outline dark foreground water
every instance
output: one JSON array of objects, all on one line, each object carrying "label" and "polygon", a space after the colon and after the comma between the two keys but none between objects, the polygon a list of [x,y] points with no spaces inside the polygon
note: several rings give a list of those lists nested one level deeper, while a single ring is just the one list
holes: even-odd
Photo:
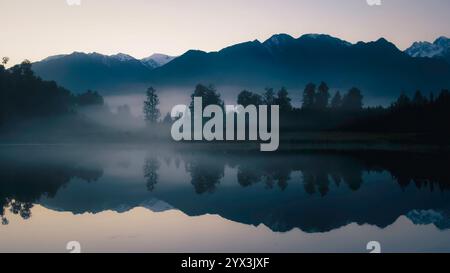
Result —
[{"label": "dark foreground water", "polygon": [[0,252],[67,252],[66,245],[69,241],[79,241],[83,252],[123,252],[368,252],[365,245],[370,241],[379,241],[383,252],[450,252],[450,161],[448,156],[386,152],[316,153],[307,152],[292,154],[241,154],[220,152],[214,150],[197,152],[160,147],[145,147],[27,146],[1,146],[0,151],[0,214],[3,223],[0,227]]}]

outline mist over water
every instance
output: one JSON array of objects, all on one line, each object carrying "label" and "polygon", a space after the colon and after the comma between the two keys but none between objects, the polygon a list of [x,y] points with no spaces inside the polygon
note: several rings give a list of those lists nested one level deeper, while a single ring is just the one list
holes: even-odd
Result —
[{"label": "mist over water", "polygon": [[[182,104],[183,105],[189,105],[194,87],[192,87],[161,89],[157,89],[157,93],[160,99],[160,110],[163,116],[171,111],[174,106]],[[123,92],[127,95],[105,95],[105,102],[110,107],[113,112],[117,112],[118,106],[128,105],[131,109],[133,116],[141,118],[143,117],[143,103],[145,99],[145,90],[139,93],[127,92]],[[226,105],[237,105],[237,95],[243,90],[247,90],[261,94],[264,92],[264,88],[224,87],[216,87]],[[382,98],[378,97],[376,98],[366,97],[364,100],[364,106],[389,106],[392,100],[390,97]],[[302,96],[303,90],[292,89],[288,91],[291,98],[293,107],[300,108],[302,103]],[[335,88],[329,92],[333,94],[338,91],[343,91],[344,89]],[[277,86],[273,88],[276,92],[282,86]]]},{"label": "mist over water", "polygon": [[[124,105],[128,105],[131,109],[133,116],[143,118],[143,107],[145,99],[145,90],[141,90],[143,92],[135,93],[130,92],[125,95],[106,95],[105,100],[106,104],[110,107],[113,112],[116,112],[118,107]],[[159,108],[163,118],[166,113],[170,113],[173,106],[181,104],[189,105],[191,99],[190,97],[194,88],[195,87],[190,88],[170,89],[157,90],[157,93],[160,100]]]}]

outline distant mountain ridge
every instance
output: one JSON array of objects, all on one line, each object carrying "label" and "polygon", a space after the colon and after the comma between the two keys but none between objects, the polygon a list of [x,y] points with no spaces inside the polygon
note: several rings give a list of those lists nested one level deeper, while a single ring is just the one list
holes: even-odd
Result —
[{"label": "distant mountain ridge", "polygon": [[261,43],[257,40],[234,45],[215,52],[206,53],[202,51],[190,50],[170,63],[151,72],[151,84],[189,86],[198,82],[212,83],[218,86],[241,86],[245,88],[255,88],[260,90],[266,86],[272,86],[276,87],[285,86],[289,89],[303,89],[306,83],[325,81],[333,88],[341,90],[356,86],[362,89],[365,95],[376,97],[390,97],[397,96],[401,91],[412,92],[418,89],[428,92],[450,87],[450,65],[439,59],[430,59],[412,58],[400,50],[393,44],[382,38],[373,42],[359,42],[355,44],[327,35],[317,34],[304,35],[296,39],[286,34],[278,34]]},{"label": "distant mountain ridge", "polygon": [[33,64],[34,71],[41,77],[48,80],[54,80],[69,89],[79,93],[89,89],[104,91],[107,90],[119,90],[122,88],[129,88],[147,81],[150,71],[169,62],[176,57],[173,57],[161,54],[155,54],[147,58],[139,60],[129,55],[122,53],[108,56],[96,52],[91,53],[74,52],[71,54],[51,56]]},{"label": "distant mountain ridge", "polygon": [[[219,88],[226,86],[241,89],[245,88],[259,90],[268,86],[278,87],[285,86],[289,89],[303,89],[306,83],[325,81],[334,89],[342,90],[355,86],[361,88],[364,94],[370,97],[395,97],[402,91],[413,92],[418,89],[428,92],[450,87],[450,64],[441,58],[411,58],[409,51],[403,52],[384,38],[371,42],[359,42],[355,44],[324,34],[307,34],[297,38],[284,34],[277,34],[262,42],[256,40],[233,45],[216,52],[207,52],[196,50],[190,50],[176,58],[158,58],[139,60],[121,55],[110,56],[76,53],[58,58],[35,63],[34,68],[37,74],[46,79],[51,79],[72,90],[81,91],[89,88],[98,90],[104,94],[114,91],[125,92],[153,84],[156,88],[175,87],[191,88],[198,83],[214,84]],[[158,63],[159,67],[153,68],[153,62]]]},{"label": "distant mountain ridge", "polygon": [[109,59],[113,59],[124,62],[130,61],[134,61],[138,60],[143,64],[152,69],[159,67],[166,64],[177,57],[158,53],[156,53],[150,56],[139,60],[135,58],[130,55],[122,53],[111,55],[106,55],[94,52],[92,53],[74,52],[71,54],[61,54],[47,57],[39,62],[44,62],[51,61],[66,57],[75,54],[84,54],[92,56],[96,55],[102,57],[106,60]]}]

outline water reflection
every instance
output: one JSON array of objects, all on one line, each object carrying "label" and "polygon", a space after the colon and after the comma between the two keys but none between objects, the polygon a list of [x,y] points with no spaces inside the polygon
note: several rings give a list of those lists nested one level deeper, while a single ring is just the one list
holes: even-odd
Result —
[{"label": "water reflection", "polygon": [[7,215],[11,220],[10,225],[0,227],[0,252],[66,252],[65,247],[68,241],[76,239],[81,243],[83,252],[198,252],[202,253],[209,252],[366,252],[367,240],[377,240],[381,242],[383,252],[409,252],[450,251],[450,231],[441,231],[431,225],[415,225],[407,218],[402,216],[384,230],[367,225],[350,224],[330,232],[315,234],[305,233],[297,229],[284,233],[275,233],[263,225],[255,227],[227,220],[217,215],[204,215],[197,217],[190,217],[176,210],[155,213],[143,208],[136,208],[123,213],[108,211],[92,214],[74,215],[70,213],[54,211],[37,205],[33,209],[34,217],[24,222],[16,216]]},{"label": "water reflection", "polygon": [[185,161],[185,165],[186,171],[190,174],[191,178],[191,182],[197,194],[210,193],[214,193],[218,184],[224,176],[224,163],[217,159],[210,158],[206,158],[202,155],[198,157],[192,157],[186,160]]},{"label": "water reflection", "polygon": [[9,209],[14,215],[19,215],[25,220],[31,217],[31,209],[34,203],[38,202],[43,197],[51,198],[55,197],[59,189],[67,184],[74,178],[78,178],[89,183],[98,180],[102,175],[102,171],[91,166],[87,167],[79,166],[66,160],[61,160],[55,158],[43,157],[36,155],[28,154],[23,158],[21,153],[13,156],[9,152],[5,155],[3,153],[0,162],[0,215],[3,225],[7,225],[9,221],[5,216],[5,210]]},{"label": "water reflection", "polygon": [[30,151],[29,148],[12,148],[2,150],[0,157],[0,215],[4,226],[8,224],[7,213],[18,214],[25,220],[31,217],[33,204],[38,204],[55,211],[67,211],[77,214],[88,212],[97,213],[109,210],[124,212],[136,207],[143,207],[153,211],[163,211],[176,208],[189,216],[214,214],[239,223],[256,226],[263,224],[273,231],[284,232],[297,228],[310,233],[332,231],[351,223],[373,225],[384,228],[394,223],[399,217],[406,216],[416,225],[433,224],[441,230],[450,229],[450,178],[447,168],[449,161],[448,155],[440,155],[370,152],[280,154],[265,155],[210,152],[175,151],[161,148],[104,148],[68,149],[40,147]]},{"label": "water reflection", "polygon": [[160,164],[158,160],[154,157],[150,157],[145,160],[145,164],[143,169],[144,171],[144,177],[146,181],[147,189],[149,191],[153,191],[155,187],[155,186],[158,182],[159,174],[158,176],[158,171],[160,167]]}]

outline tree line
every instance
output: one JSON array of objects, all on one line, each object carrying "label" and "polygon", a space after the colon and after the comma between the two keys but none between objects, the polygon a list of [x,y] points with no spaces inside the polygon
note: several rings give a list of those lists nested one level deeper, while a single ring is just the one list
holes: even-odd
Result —
[{"label": "tree line", "polygon": [[4,57],[0,66],[0,127],[6,123],[32,118],[41,117],[49,117],[75,113],[79,107],[95,105],[103,105],[104,101],[103,97],[95,91],[88,90],[87,92],[77,95],[64,88],[59,86],[53,81],[45,81],[35,75],[32,69],[32,63],[27,60],[6,70],[5,66],[10,59]]},{"label": "tree line", "polygon": [[[313,83],[307,84],[302,95],[301,109],[306,110],[324,110],[329,108],[334,109],[357,110],[362,109],[363,103],[363,97],[360,90],[357,88],[351,88],[343,97],[338,90],[332,98],[328,86],[324,81],[318,86]],[[240,92],[237,99],[237,103],[244,106],[252,105],[279,105],[281,112],[287,112],[295,110],[291,103],[292,101],[286,88],[282,87],[276,94],[273,88],[266,88],[262,95],[245,90]]]},{"label": "tree line", "polygon": [[[403,93],[388,107],[364,107],[363,94],[359,88],[353,87],[344,93],[337,91],[332,97],[329,87],[324,81],[317,85],[311,82],[305,86],[299,108],[295,108],[292,104],[292,100],[287,89],[283,87],[276,91],[272,88],[266,88],[262,94],[244,90],[237,95],[237,104],[245,106],[252,105],[280,105],[280,124],[283,131],[322,131],[327,130],[350,131],[386,131],[433,132],[449,132],[443,125],[450,116],[450,94],[449,90],[443,90],[435,96],[432,92],[428,97],[418,90],[412,98]],[[193,97],[203,97],[203,107],[213,104],[225,106],[220,94],[212,85],[198,84],[191,95],[191,109],[193,105]],[[158,108],[159,102],[156,90],[151,86],[147,92],[147,98],[144,104],[144,115],[150,124],[158,122],[161,114]],[[171,123],[172,119],[168,112],[161,123]]]},{"label": "tree line", "polygon": [[[443,90],[439,93],[431,93],[425,96],[420,90],[410,97],[403,93],[388,107],[364,107],[364,100],[363,93],[359,88],[354,87],[343,93],[337,91],[332,95],[326,82],[320,84],[308,83],[302,92],[298,108],[294,107],[288,90],[283,87],[276,91],[272,88],[267,88],[261,93],[243,90],[237,95],[237,103],[244,106],[253,105],[279,105],[281,114],[280,123],[282,130],[299,131],[345,130],[354,131],[385,131],[450,133],[448,126],[444,126],[450,116],[450,90]],[[30,62],[26,60],[20,64],[7,69],[5,67],[9,59],[4,57],[0,66],[0,126],[17,121],[38,117],[55,117],[67,114],[76,114],[78,109],[88,106],[104,106],[104,98],[96,92],[89,90],[81,94],[75,94],[51,81],[44,81],[33,73]],[[163,118],[159,109],[160,101],[156,90],[151,87],[147,89],[143,112],[147,124],[164,123],[171,123],[172,119],[168,113]],[[214,86],[198,84],[192,93],[191,97],[203,97],[203,107],[211,104],[224,105],[221,95]],[[118,109],[119,113],[130,113],[129,107],[123,106]]]},{"label": "tree line", "polygon": [[446,126],[450,117],[450,91],[445,89],[436,95],[431,92],[429,96],[425,96],[419,89],[411,98],[403,92],[387,109],[371,109],[372,115],[366,120],[369,122],[360,121],[354,124],[352,128],[367,131],[374,130],[400,132],[429,133],[435,133],[433,140],[436,143],[440,141],[446,142],[450,130],[449,126]]},{"label": "tree line", "polygon": [[[341,109],[352,111],[362,110],[363,106],[363,97],[359,88],[351,88],[343,97],[339,91],[337,91],[330,102],[329,86],[324,81],[316,88],[315,84],[311,83],[306,86],[303,93],[302,110],[310,110]],[[257,106],[262,105],[279,105],[281,113],[287,113],[296,110],[292,105],[292,101],[286,88],[283,87],[275,93],[274,88],[266,88],[262,95],[246,90],[241,91],[237,98],[237,104],[244,106],[253,105]],[[194,97],[202,97],[203,101],[203,107],[210,105],[218,105],[223,107],[224,103],[220,94],[213,85],[208,85],[198,84],[192,94],[190,108],[193,108],[193,101]],[[161,115],[158,106],[160,102],[156,91],[153,87],[149,87],[146,94],[143,111],[145,119],[150,123],[157,123]],[[169,112],[163,120],[169,120]]]}]

